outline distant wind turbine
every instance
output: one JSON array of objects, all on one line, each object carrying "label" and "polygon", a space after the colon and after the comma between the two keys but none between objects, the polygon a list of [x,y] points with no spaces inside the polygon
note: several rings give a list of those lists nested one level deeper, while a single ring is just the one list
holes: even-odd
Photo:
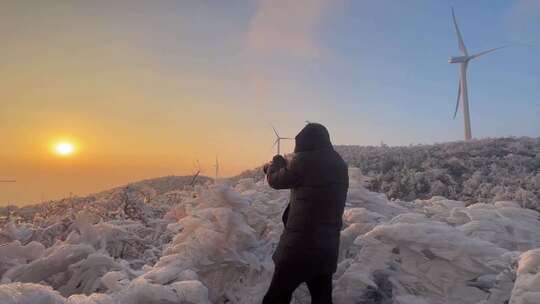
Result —
[{"label": "distant wind turbine", "polygon": [[464,118],[464,130],[465,140],[467,141],[472,139],[468,94],[467,77],[467,68],[470,60],[474,59],[502,48],[508,47],[508,45],[490,49],[471,55],[469,55],[465,45],[455,17],[454,9],[452,7],[452,16],[460,50],[462,55],[460,56],[451,57],[448,62],[451,64],[458,63],[460,64],[460,75],[458,89],[458,95],[453,118],[455,119],[459,106],[461,100],[462,104]]},{"label": "distant wind turbine", "polygon": [[195,186],[194,185],[196,181],[201,172],[201,168],[199,160],[196,160],[195,165],[195,172],[194,172],[192,180],[190,184],[191,186]]},{"label": "distant wind turbine", "polygon": [[218,157],[216,156],[214,168],[215,168],[215,182],[217,182],[219,175],[219,171],[220,167]]},{"label": "distant wind turbine", "polygon": [[280,152],[280,144],[281,140],[285,139],[287,140],[291,140],[294,138],[282,137],[280,136],[276,129],[275,129],[273,125],[272,128],[276,136],[276,139],[273,144],[272,147],[276,146],[277,143],[277,153],[279,156]]}]

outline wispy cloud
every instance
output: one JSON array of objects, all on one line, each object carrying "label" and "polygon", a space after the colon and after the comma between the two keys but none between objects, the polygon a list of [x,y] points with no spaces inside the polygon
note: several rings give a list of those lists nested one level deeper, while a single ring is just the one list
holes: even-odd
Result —
[{"label": "wispy cloud", "polygon": [[260,0],[258,8],[252,20],[248,31],[247,42],[249,49],[262,54],[269,54],[286,55],[310,58],[318,58],[323,52],[323,48],[320,44],[317,38],[317,30],[320,23],[326,14],[339,0]]}]

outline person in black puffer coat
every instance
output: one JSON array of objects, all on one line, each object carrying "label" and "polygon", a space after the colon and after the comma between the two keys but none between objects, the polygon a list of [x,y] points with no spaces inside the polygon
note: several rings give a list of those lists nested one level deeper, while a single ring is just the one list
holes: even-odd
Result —
[{"label": "person in black puffer coat", "polygon": [[263,304],[290,303],[293,292],[301,283],[306,282],[311,295],[313,304],[328,304],[332,302],[332,275],[336,271],[342,218],[348,189],[348,169],[346,164],[338,153],[334,151],[327,129],[322,124],[308,123],[295,138],[295,154],[289,163],[280,155],[274,156],[272,162],[264,166],[268,184],[275,189],[291,189],[289,203],[282,217],[285,227],[273,256],[275,271],[269,288],[263,300]]}]

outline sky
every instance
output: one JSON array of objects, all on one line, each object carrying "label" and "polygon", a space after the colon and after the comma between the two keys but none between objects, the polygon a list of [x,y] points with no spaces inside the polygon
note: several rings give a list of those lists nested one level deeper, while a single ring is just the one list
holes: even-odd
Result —
[{"label": "sky", "polygon": [[[0,0],[0,144],[0,179],[16,179],[17,183],[0,183],[0,206],[10,203],[21,204],[90,193],[150,177],[192,174],[198,159],[204,174],[212,176],[215,157],[219,158],[222,176],[228,176],[262,164],[274,155],[272,124],[283,136],[293,137],[308,120],[327,125],[335,144],[380,145],[409,145],[461,140],[463,136],[462,116],[452,119],[457,94],[458,66],[448,64],[448,57],[459,55],[449,7],[454,6],[465,42],[470,53],[510,43],[533,45],[509,47],[480,58],[469,65],[469,91],[473,136],[477,138],[507,136],[540,136],[540,0],[411,1],[391,0],[213,0],[155,1],[129,0],[64,1]],[[64,139],[75,144],[76,153],[64,158],[51,152],[51,145]],[[292,142],[283,145],[285,153],[292,151]]]}]

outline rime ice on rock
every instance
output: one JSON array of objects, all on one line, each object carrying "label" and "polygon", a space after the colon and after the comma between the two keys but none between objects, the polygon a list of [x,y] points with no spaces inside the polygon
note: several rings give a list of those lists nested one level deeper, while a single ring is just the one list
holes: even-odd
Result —
[{"label": "rime ice on rock", "polygon": [[177,221],[181,229],[164,252],[162,257],[151,270],[141,276],[152,283],[165,284],[176,281],[179,274],[186,270],[192,270],[198,273],[201,281],[210,288],[210,295],[214,300],[225,299],[240,301],[241,295],[236,295],[236,289],[243,288],[247,282],[257,279],[264,269],[264,262],[267,256],[256,256],[256,249],[262,244],[257,241],[256,232],[247,222],[247,218],[243,212],[248,207],[250,202],[240,194],[224,184],[217,184],[206,189],[198,188],[196,198],[191,201],[186,202],[186,206],[192,206],[186,212],[186,216]]},{"label": "rime ice on rock", "polygon": [[[283,228],[281,215],[288,201],[289,192],[271,190],[264,180],[245,178],[235,182],[201,185],[179,189],[171,186],[171,179],[163,179],[164,185],[152,182],[118,189],[87,198],[79,198],[26,209],[2,228],[0,250],[0,303],[87,304],[235,303],[244,304],[259,303],[269,283],[273,267],[271,257]],[[471,205],[437,196],[424,200],[405,201],[389,200],[386,195],[369,191],[363,185],[367,182],[358,169],[350,168],[350,185],[341,235],[340,262],[334,278],[334,303],[339,304],[366,303],[436,304],[449,303],[502,304],[510,300],[515,304],[535,303],[540,289],[538,285],[538,251],[540,236],[539,214],[510,201]],[[299,289],[294,297],[295,304],[310,303],[305,289]],[[516,266],[519,261],[516,280]]]},{"label": "rime ice on rock", "polygon": [[525,304],[540,303],[540,249],[536,249],[525,252],[521,255],[519,261],[519,265],[517,269],[517,276],[510,300],[510,304]]},{"label": "rime ice on rock", "polygon": [[54,291],[51,287],[38,284],[16,282],[8,284],[0,285],[0,303],[5,304],[65,304],[65,299],[58,292]]}]

